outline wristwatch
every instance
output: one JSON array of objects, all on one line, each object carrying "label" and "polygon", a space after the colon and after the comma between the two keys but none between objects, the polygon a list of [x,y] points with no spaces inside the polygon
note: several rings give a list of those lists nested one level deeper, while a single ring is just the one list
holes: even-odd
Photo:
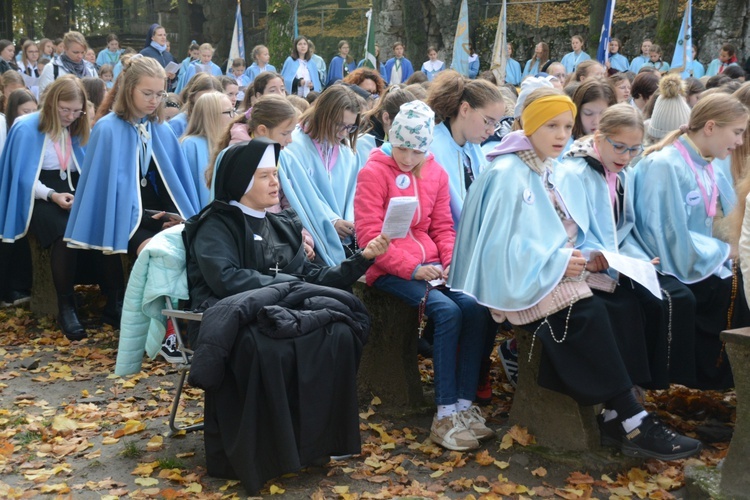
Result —
[{"label": "wristwatch", "polygon": [[47,201],[52,202],[52,196],[57,193],[56,192],[55,190],[50,190],[48,193],[47,197]]}]

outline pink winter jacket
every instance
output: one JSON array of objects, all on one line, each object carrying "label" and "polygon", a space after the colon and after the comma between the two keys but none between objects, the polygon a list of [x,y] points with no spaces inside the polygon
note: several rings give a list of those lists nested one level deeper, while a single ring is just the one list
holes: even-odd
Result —
[{"label": "pink winter jacket", "polygon": [[[378,257],[366,273],[366,283],[371,286],[380,276],[388,274],[407,280],[413,279],[413,274],[420,264],[441,263],[444,269],[450,266],[455,237],[454,225],[451,213],[448,175],[429,153],[421,169],[419,177],[401,171],[392,157],[378,149],[373,149],[357,180],[357,186],[354,200],[355,228],[359,246],[364,248],[369,242],[380,234],[389,201],[392,197],[407,196],[417,196],[419,203],[407,237],[392,240],[386,253]],[[408,184],[402,190],[395,182],[400,175],[400,185]]]}]

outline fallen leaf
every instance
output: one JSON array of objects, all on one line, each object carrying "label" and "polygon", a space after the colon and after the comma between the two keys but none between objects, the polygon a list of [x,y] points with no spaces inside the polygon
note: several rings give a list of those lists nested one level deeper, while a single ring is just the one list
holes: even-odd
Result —
[{"label": "fallen leaf", "polygon": [[382,403],[380,398],[376,396],[374,396],[370,404],[376,406],[381,404]]},{"label": "fallen leaf", "polygon": [[163,447],[163,437],[159,435],[154,435],[148,442],[146,446],[147,451],[151,452],[160,451]]},{"label": "fallen leaf", "polygon": [[488,450],[483,450],[476,454],[475,460],[478,464],[482,466],[487,466],[495,462],[494,458],[490,455]]},{"label": "fallen leaf", "polygon": [[532,475],[539,477],[545,477],[547,474],[547,470],[543,467],[538,467],[538,468],[531,471]]},{"label": "fallen leaf", "polygon": [[274,484],[272,484],[269,489],[271,495],[275,495],[278,494],[280,495],[285,493],[285,489],[281,488],[278,486]]},{"label": "fallen leaf", "polygon": [[134,482],[139,485],[144,487],[148,487],[157,485],[159,483],[158,479],[154,478],[146,477],[138,477],[140,478],[136,478]]},{"label": "fallen leaf", "polygon": [[57,431],[63,433],[71,431],[75,431],[77,429],[77,425],[75,421],[61,415],[57,415],[59,416],[55,416],[52,422],[52,428]]},{"label": "fallen leaf", "polygon": [[494,461],[494,465],[495,465],[502,470],[508,468],[510,465],[510,463],[505,461]]},{"label": "fallen leaf", "polygon": [[349,486],[343,485],[339,486],[334,486],[332,489],[334,493],[341,495],[345,494],[349,492]]}]

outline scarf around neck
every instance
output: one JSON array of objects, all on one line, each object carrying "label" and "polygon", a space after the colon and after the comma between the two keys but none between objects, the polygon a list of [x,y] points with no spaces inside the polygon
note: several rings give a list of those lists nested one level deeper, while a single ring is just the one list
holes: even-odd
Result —
[{"label": "scarf around neck", "polygon": [[85,65],[83,60],[77,63],[71,60],[67,55],[68,54],[63,53],[59,58],[61,62],[64,69],[70,73],[82,78],[86,76],[86,72]]},{"label": "scarf around neck", "polygon": [[157,50],[157,51],[161,53],[166,51],[167,48],[165,43],[165,45],[158,44],[156,41],[151,40],[150,46]]}]

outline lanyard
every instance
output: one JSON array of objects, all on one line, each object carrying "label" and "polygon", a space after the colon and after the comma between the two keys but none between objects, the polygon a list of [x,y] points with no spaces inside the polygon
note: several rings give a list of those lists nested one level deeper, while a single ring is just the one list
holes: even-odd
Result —
[{"label": "lanyard", "polygon": [[137,141],[139,153],[139,166],[143,177],[145,177],[148,171],[152,154],[152,144],[150,131],[151,127],[151,123],[147,121],[144,123],[139,123],[135,125],[136,131],[138,135],[138,139]]},{"label": "lanyard", "polygon": [[312,141],[316,148],[329,176],[333,169],[338,157],[339,153],[339,149],[336,145],[328,148],[327,144],[322,144],[316,140],[312,140]]},{"label": "lanyard", "polygon": [[697,183],[702,195],[707,215],[710,217],[714,217],[716,213],[716,204],[718,196],[718,188],[715,179],[714,171],[711,163],[710,163],[704,167],[708,173],[712,186],[712,193],[710,198],[693,161],[686,149],[679,141],[675,141],[673,144],[686,162],[693,172]]},{"label": "lanyard", "polygon": [[616,189],[618,178],[617,173],[612,172],[607,169],[602,159],[597,147],[596,143],[592,142],[593,149],[597,156],[597,160],[601,163],[604,173],[605,180],[607,184],[612,205],[613,208],[616,207],[617,197],[617,193]]},{"label": "lanyard", "polygon": [[70,162],[72,155],[72,139],[65,128],[59,141],[53,141],[53,146],[60,165],[60,170],[64,172],[66,171]]}]

